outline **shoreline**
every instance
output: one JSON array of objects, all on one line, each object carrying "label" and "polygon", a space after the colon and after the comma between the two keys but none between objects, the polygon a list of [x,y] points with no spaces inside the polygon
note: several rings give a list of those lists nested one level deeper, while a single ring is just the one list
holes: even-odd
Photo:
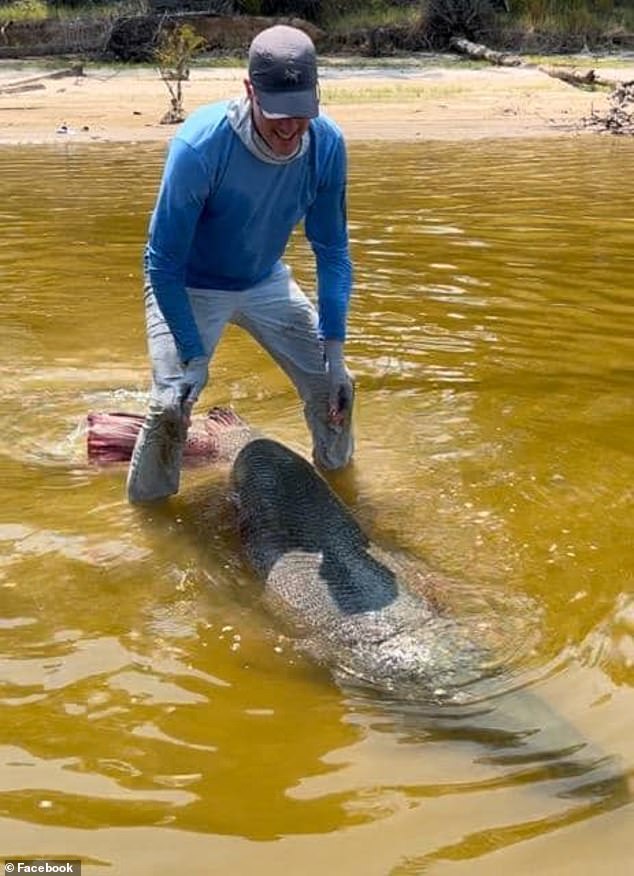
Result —
[{"label": "shoreline", "polygon": [[[449,66],[339,69],[328,65],[320,70],[322,111],[339,124],[348,141],[393,141],[446,140],[450,141],[504,138],[597,135],[582,128],[582,119],[608,106],[606,91],[585,91],[552,78],[535,69],[506,67],[464,68]],[[178,126],[158,123],[168,107],[169,95],[155,70],[148,68],[107,69],[89,66],[82,77],[46,78],[28,83],[30,77],[51,74],[50,66],[33,64],[32,68],[3,66],[0,70],[0,146],[70,142],[102,143],[167,142]],[[193,68],[190,80],[183,84],[185,110],[187,114],[203,104],[242,95],[245,72],[241,67]],[[611,69],[614,79],[634,80],[634,62]]]}]

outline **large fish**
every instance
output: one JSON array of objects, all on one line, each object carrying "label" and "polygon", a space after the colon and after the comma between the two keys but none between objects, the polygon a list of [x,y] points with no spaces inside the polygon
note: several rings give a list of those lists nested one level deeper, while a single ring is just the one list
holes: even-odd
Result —
[{"label": "large fish", "polygon": [[239,533],[247,560],[264,585],[263,600],[269,611],[290,630],[303,651],[330,667],[338,677],[408,697],[439,699],[481,678],[490,666],[491,654],[465,634],[463,626],[440,610],[437,595],[438,577],[411,559],[385,551],[369,540],[350,512],[309,462],[279,442],[255,437],[239,452],[231,472],[232,497],[237,507]]},{"label": "large fish", "polygon": [[[371,541],[326,481],[307,460],[279,442],[257,436],[234,412],[218,407],[194,422],[186,458],[231,462],[230,491],[244,554],[260,583],[264,607],[292,638],[298,650],[327,667],[342,687],[354,686],[375,692],[405,715],[417,715],[417,725],[440,730],[444,735],[485,743],[497,762],[552,774],[582,775],[590,790],[601,785],[614,802],[629,799],[629,785],[612,758],[606,758],[541,698],[524,689],[489,697],[487,683],[504,669],[497,665],[494,651],[470,628],[469,621],[442,607],[446,580],[416,559],[383,549]],[[95,414],[89,416],[88,447],[92,461],[128,460],[143,418]]]},{"label": "large fish", "polygon": [[289,629],[299,649],[326,666],[345,689],[362,687],[376,695],[407,725],[408,735],[433,732],[485,746],[489,760],[533,780],[567,777],[569,793],[605,799],[605,806],[618,806],[631,798],[630,783],[617,761],[601,752],[544,700],[525,687],[512,688],[490,645],[470,626],[469,619],[442,608],[442,594],[449,582],[417,560],[383,549],[368,538],[351,513],[309,462],[277,441],[254,437],[238,453],[231,471],[231,487],[244,554],[263,586],[263,601],[269,612]]}]

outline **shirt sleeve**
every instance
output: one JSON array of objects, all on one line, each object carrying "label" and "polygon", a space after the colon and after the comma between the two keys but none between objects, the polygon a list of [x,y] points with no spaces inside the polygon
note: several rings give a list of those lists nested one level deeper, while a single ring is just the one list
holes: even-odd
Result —
[{"label": "shirt sleeve", "polygon": [[196,356],[205,354],[186,289],[186,265],[198,220],[210,192],[210,176],[195,150],[182,140],[175,138],[170,148],[156,204],[151,222],[146,257],[146,263],[149,279],[161,311],[175,340],[181,359],[185,362]]},{"label": "shirt sleeve", "polygon": [[345,144],[342,136],[338,135],[326,172],[319,186],[316,197],[306,214],[304,230],[316,256],[319,323],[320,333],[324,339],[344,341],[346,336],[346,326],[353,272],[349,251],[347,224],[346,190],[347,168]]}]

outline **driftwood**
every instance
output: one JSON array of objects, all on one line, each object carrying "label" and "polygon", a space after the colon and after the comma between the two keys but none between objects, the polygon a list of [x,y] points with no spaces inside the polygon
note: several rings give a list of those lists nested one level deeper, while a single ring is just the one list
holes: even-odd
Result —
[{"label": "driftwood", "polygon": [[590,117],[583,119],[584,126],[600,131],[620,135],[634,135],[634,81],[619,86],[609,97],[610,107],[605,113],[592,112]]},{"label": "driftwood", "polygon": [[610,79],[602,75],[593,69],[585,70],[581,70],[574,68],[558,66],[538,65],[537,69],[545,74],[563,81],[574,86],[591,88],[596,87],[615,89],[621,84],[618,80]]},{"label": "driftwood", "polygon": [[21,91],[31,90],[45,86],[35,83],[41,83],[42,80],[57,79],[68,77],[80,77],[84,75],[83,64],[75,64],[70,67],[44,74],[24,78],[0,85],[0,93],[15,93]]},{"label": "driftwood", "polygon": [[10,95],[17,94],[39,90],[45,90],[46,86],[42,83],[34,83],[21,86],[4,87],[0,88],[0,94]]},{"label": "driftwood", "polygon": [[476,60],[486,60],[498,66],[506,66],[521,67],[527,69],[535,69],[551,77],[559,79],[573,86],[590,88],[597,87],[615,89],[621,84],[618,80],[609,79],[593,69],[587,70],[581,70],[569,67],[548,65],[537,65],[523,61],[520,57],[492,50],[483,45],[474,43],[466,39],[453,37],[449,45],[459,53]]},{"label": "driftwood", "polygon": [[497,66],[511,66],[513,67],[524,66],[522,59],[518,56],[507,53],[495,51],[482,44],[477,44],[463,38],[452,37],[449,44],[457,52],[475,60],[485,60]]},{"label": "driftwood", "polygon": [[623,135],[634,135],[634,80],[625,82],[608,78],[598,73],[594,69],[584,70],[568,67],[537,65],[523,62],[520,58],[491,50],[486,47],[461,38],[453,38],[450,42],[451,47],[460,53],[474,59],[483,59],[497,65],[519,67],[526,69],[535,69],[547,75],[558,79],[576,87],[591,89],[598,87],[612,89],[609,98],[610,106],[605,113],[592,112],[590,117],[582,119],[582,125],[604,132]]}]

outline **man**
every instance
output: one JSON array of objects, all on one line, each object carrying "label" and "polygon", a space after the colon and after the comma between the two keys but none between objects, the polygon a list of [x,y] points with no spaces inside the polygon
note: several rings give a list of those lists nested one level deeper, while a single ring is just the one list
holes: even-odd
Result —
[{"label": "man", "polygon": [[[354,386],[345,365],[343,349],[352,276],[346,221],[346,155],[342,134],[332,122],[319,114],[317,67],[314,44],[300,29],[279,25],[257,34],[250,47],[246,95],[241,99],[204,106],[187,120],[171,144],[155,209],[152,216],[145,256],[146,277],[145,298],[148,343],[153,372],[150,408],[133,453],[126,485],[130,502],[160,499],[178,492],[183,446],[193,405],[207,382],[209,363],[224,328],[229,321],[246,329],[271,355],[292,380],[304,405],[305,418],[312,434],[314,463],[327,471],[345,466],[353,453],[351,422]],[[293,228],[302,220],[316,258],[318,311],[304,295],[281,260]]]}]

